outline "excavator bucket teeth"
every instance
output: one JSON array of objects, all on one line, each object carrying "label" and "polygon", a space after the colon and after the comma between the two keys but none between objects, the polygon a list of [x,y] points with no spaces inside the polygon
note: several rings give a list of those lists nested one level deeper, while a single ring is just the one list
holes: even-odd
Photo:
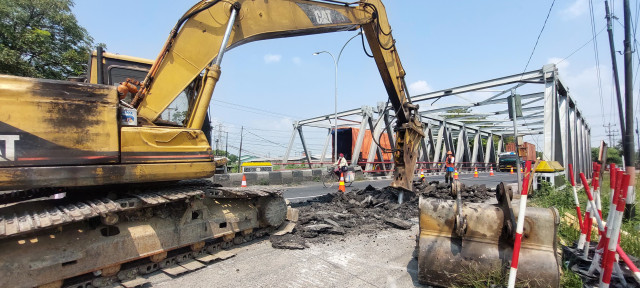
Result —
[{"label": "excavator bucket teeth", "polygon": [[[419,218],[418,277],[420,283],[439,286],[450,286],[454,284],[465,286],[469,284],[465,282],[481,275],[485,276],[496,272],[508,274],[513,248],[513,241],[503,234],[503,210],[497,205],[481,203],[463,203],[462,211],[467,220],[467,226],[462,238],[456,234],[456,201],[420,197],[419,202],[420,220]],[[524,234],[522,239],[517,278],[520,283],[525,283],[529,287],[558,287],[560,279],[560,268],[556,253],[556,235],[559,222],[556,208],[540,208],[528,207],[526,211]],[[513,205],[517,216],[518,205]]]}]

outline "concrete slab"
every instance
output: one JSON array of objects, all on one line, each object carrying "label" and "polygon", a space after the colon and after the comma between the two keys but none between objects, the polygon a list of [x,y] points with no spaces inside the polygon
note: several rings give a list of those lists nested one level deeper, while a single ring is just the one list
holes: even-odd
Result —
[{"label": "concrete slab", "polygon": [[365,234],[345,236],[336,236],[329,242],[318,244],[311,244],[310,248],[302,250],[282,250],[272,248],[270,242],[266,240],[235,249],[236,257],[210,265],[195,272],[183,275],[177,279],[151,278],[153,287],[210,287],[214,282],[216,287],[424,287],[417,283],[417,260],[413,257],[418,229],[417,219],[412,219],[413,227],[409,230],[392,229],[380,231],[375,234]]}]

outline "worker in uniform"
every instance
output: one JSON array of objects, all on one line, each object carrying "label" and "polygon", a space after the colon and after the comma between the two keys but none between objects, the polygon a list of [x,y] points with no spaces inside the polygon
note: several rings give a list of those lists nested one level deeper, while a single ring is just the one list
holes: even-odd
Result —
[{"label": "worker in uniform", "polygon": [[455,161],[455,157],[454,157],[452,152],[448,150],[447,155],[445,162],[446,171],[445,178],[445,183],[449,183],[449,182],[453,183],[453,177]]},{"label": "worker in uniform", "polygon": [[339,156],[338,160],[333,164],[336,165],[336,170],[335,168],[334,172],[339,177],[342,172],[346,172],[347,170],[348,164],[345,158],[343,153],[340,153]]}]

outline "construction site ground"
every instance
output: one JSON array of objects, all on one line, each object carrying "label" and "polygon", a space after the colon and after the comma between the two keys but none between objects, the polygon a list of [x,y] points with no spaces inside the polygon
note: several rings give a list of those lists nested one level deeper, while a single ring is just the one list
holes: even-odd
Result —
[{"label": "construction site ground", "polygon": [[424,287],[417,283],[417,262],[413,255],[418,228],[417,218],[412,221],[413,227],[409,230],[387,229],[375,234],[361,234],[332,240],[325,243],[311,243],[309,248],[302,250],[274,249],[267,238],[232,250],[236,256],[174,279],[165,274],[158,273],[150,277],[152,287],[325,287]]},{"label": "construction site ground", "polygon": [[[411,228],[405,230],[382,224],[386,217],[374,217],[366,213],[360,218],[369,217],[378,224],[353,227],[343,234],[337,233],[327,233],[315,238],[301,238],[298,234],[292,236],[307,240],[305,249],[275,249],[268,237],[247,243],[230,250],[235,256],[226,260],[209,265],[199,270],[173,278],[163,273],[154,273],[148,276],[151,286],[156,287],[345,287],[428,287],[419,284],[417,278],[416,239],[418,231],[418,217],[410,217],[401,220]],[[331,191],[317,187],[319,183],[308,183],[292,187],[285,193],[286,197],[298,202],[307,200]],[[487,182],[486,187],[494,187],[497,180],[508,182],[516,181],[514,175],[500,173],[497,177],[482,177],[474,180],[472,175],[463,175],[462,181],[469,184],[480,184]],[[379,189],[388,185],[390,180],[357,181],[347,192],[374,188]],[[310,213],[316,213],[329,205],[348,205],[350,199],[337,202],[301,206],[301,219]],[[442,180],[442,176],[427,177],[427,181]]]}]

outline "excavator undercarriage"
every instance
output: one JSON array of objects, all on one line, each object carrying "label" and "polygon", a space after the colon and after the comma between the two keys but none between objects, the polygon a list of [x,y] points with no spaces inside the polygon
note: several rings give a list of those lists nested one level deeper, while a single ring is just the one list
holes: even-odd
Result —
[{"label": "excavator undercarriage", "polygon": [[[90,284],[95,287],[106,287],[111,284],[136,280],[137,276],[164,269],[166,273],[178,274],[187,267],[197,267],[221,257],[221,248],[227,248],[263,236],[272,231],[286,219],[287,207],[280,191],[260,188],[237,188],[217,187],[206,181],[184,181],[174,183],[104,187],[96,188],[84,197],[77,196],[79,191],[58,192],[46,200],[33,203],[29,201],[4,205],[0,218],[0,255],[12,261],[0,261],[0,287],[31,287],[52,283],[53,287],[67,286],[80,287]],[[55,200],[57,194],[72,192],[74,196]],[[21,271],[22,277],[12,277],[16,271]],[[24,196],[28,192],[18,193]]]}]

